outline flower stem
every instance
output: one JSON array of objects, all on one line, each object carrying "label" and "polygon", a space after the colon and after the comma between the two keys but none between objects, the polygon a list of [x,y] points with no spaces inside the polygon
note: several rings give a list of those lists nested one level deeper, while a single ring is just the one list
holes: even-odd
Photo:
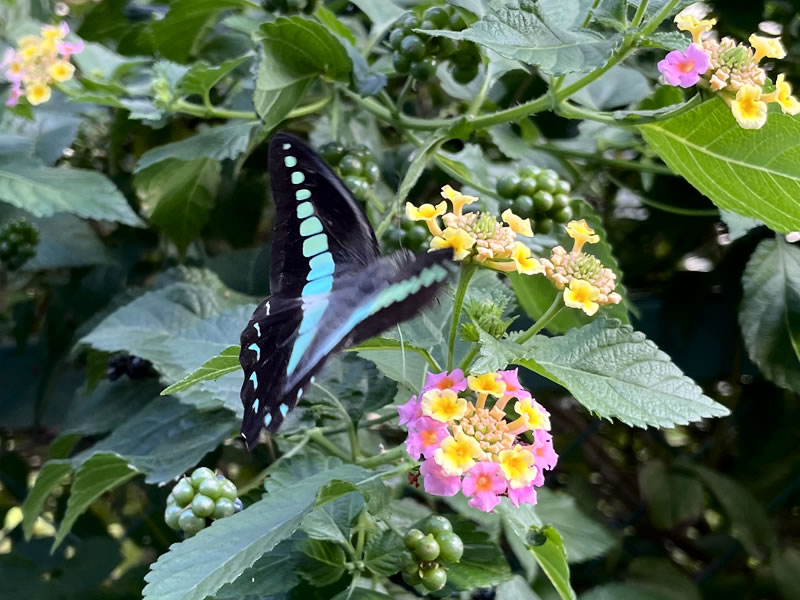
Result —
[{"label": "flower stem", "polygon": [[447,357],[446,370],[449,371],[453,370],[455,344],[460,317],[467,289],[471,279],[477,269],[477,265],[471,262],[463,263],[460,271],[458,284],[454,300],[448,343],[448,353]]},{"label": "flower stem", "polygon": [[633,27],[638,27],[641,23],[646,13],[647,8],[650,0],[641,0],[636,12],[633,17],[632,24]]},{"label": "flower stem", "polygon": [[341,459],[346,462],[351,462],[351,457],[346,454],[345,452],[335,445],[324,436],[320,430],[314,430],[309,436],[309,440],[321,448],[328,451],[331,454]]},{"label": "flower stem", "polygon": [[601,154],[581,151],[568,148],[564,148],[551,144],[535,145],[535,149],[543,151],[553,155],[584,160],[591,163],[597,163],[617,168],[667,175],[676,175],[673,171],[665,166],[654,164],[650,164],[638,161],[606,158]]},{"label": "flower stem", "polygon": [[465,357],[460,364],[458,368],[466,373],[469,367],[475,358],[479,354],[480,345],[476,343],[477,344],[473,344],[469,352]]},{"label": "flower stem", "polygon": [[386,464],[390,464],[403,457],[406,453],[404,444],[401,444],[376,456],[371,457],[358,461],[357,465],[367,468],[372,468]]},{"label": "flower stem", "polygon": [[563,295],[559,292],[550,306],[540,318],[527,330],[518,337],[515,341],[521,344],[527,341],[541,330],[564,308],[563,299]]}]

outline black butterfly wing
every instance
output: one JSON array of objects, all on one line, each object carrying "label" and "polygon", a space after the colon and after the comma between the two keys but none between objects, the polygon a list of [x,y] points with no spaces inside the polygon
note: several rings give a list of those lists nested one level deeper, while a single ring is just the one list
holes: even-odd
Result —
[{"label": "black butterfly wing", "polygon": [[344,184],[323,160],[301,140],[287,134],[279,133],[272,138],[269,148],[269,171],[276,213],[276,218],[272,243],[271,282],[271,293],[291,297],[330,291],[331,275],[362,269],[379,257],[379,250],[376,238],[362,208]]}]

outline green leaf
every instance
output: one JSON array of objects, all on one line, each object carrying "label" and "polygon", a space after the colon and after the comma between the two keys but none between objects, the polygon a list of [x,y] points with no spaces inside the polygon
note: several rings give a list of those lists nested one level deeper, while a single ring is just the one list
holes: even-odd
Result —
[{"label": "green leaf", "polygon": [[639,487],[653,523],[658,528],[668,530],[684,522],[695,519],[701,515],[705,505],[703,490],[702,486],[696,478],[671,471],[662,461],[654,461],[645,464],[639,473]]},{"label": "green leaf", "polygon": [[332,584],[341,578],[345,571],[346,554],[339,544],[330,541],[309,539],[302,544],[302,556],[297,568],[298,574],[315,586],[322,587]]},{"label": "green leaf", "polygon": [[748,262],[742,277],[743,295],[739,311],[739,320],[743,337],[749,356],[767,378],[782,387],[800,393],[800,248],[781,239],[763,240],[756,249]]},{"label": "green leaf", "polygon": [[252,58],[251,54],[227,60],[219,65],[210,65],[201,61],[193,64],[178,83],[179,89],[188,94],[196,94],[204,96],[219,82],[235,69]]},{"label": "green leaf", "polygon": [[506,3],[490,5],[490,12],[461,32],[445,30],[424,31],[428,34],[475,42],[492,50],[505,57],[539,67],[542,72],[553,75],[590,71],[605,64],[610,56],[620,37],[603,35],[581,27],[585,14],[580,2],[566,3],[560,0],[540,0],[533,6],[528,2]]},{"label": "green leaf", "polygon": [[785,600],[791,600],[800,588],[800,550],[791,547],[787,547],[774,557],[771,562],[771,566],[775,580],[782,595]]},{"label": "green leaf", "polygon": [[55,168],[38,165],[29,161],[0,161],[0,199],[42,218],[63,212],[70,213],[85,218],[115,222],[138,227],[143,225],[123,196],[110,180],[98,172],[73,168]]},{"label": "green leaf", "polygon": [[54,488],[67,478],[72,473],[72,467],[69,460],[50,460],[43,465],[36,479],[33,487],[28,494],[21,508],[23,513],[23,528],[26,541],[31,539],[35,522],[42,511],[45,503]]},{"label": "green leaf", "polygon": [[682,465],[697,475],[717,499],[725,511],[731,523],[731,534],[740,541],[749,554],[764,561],[777,547],[778,543],[775,528],[765,509],[752,495],[748,490],[734,480],[705,467],[693,465]]},{"label": "green leaf", "polygon": [[405,11],[392,0],[352,0],[352,3],[364,12],[371,21],[376,29],[381,30],[394,22]]},{"label": "green leaf", "polygon": [[53,543],[52,550],[58,547],[70,530],[75,521],[91,504],[105,492],[117,487],[138,474],[138,470],[114,453],[98,453],[91,457],[77,470],[65,513]]},{"label": "green leaf", "polygon": [[471,590],[477,587],[492,587],[510,579],[511,575],[510,568],[500,548],[489,540],[489,536],[485,533],[476,530],[474,525],[467,521],[454,522],[454,530],[461,538],[464,544],[464,552],[461,559],[458,563],[448,565],[448,586],[460,590]]},{"label": "green leaf", "polygon": [[542,545],[528,545],[529,549],[550,581],[562,600],[575,600],[576,596],[569,583],[570,572],[562,539],[557,530],[549,525],[540,529],[546,540]]},{"label": "green leaf", "polygon": [[207,221],[214,204],[218,187],[221,179],[219,162],[208,158],[186,161],[174,159],[164,160],[135,175],[135,184],[143,210],[154,224],[165,231],[183,253],[190,242],[198,236]]},{"label": "green leaf", "polygon": [[425,358],[417,352],[417,347],[399,341],[382,338],[373,338],[355,347],[359,356],[374,363],[386,377],[404,385],[409,389],[415,391],[421,388],[426,371],[430,368]]},{"label": "green leaf", "polygon": [[170,159],[178,159],[182,161],[191,161],[204,158],[217,160],[234,159],[247,150],[253,135],[259,129],[260,123],[249,121],[237,121],[220,126],[206,129],[195,135],[186,139],[150,149],[140,157],[136,167],[136,173],[157,163]]},{"label": "green leaf", "polygon": [[593,588],[580,596],[580,600],[700,600],[701,596],[695,584],[667,560],[649,559],[635,559],[631,562],[626,583],[622,584],[613,583]]},{"label": "green leaf", "polygon": [[151,37],[160,55],[170,60],[178,62],[185,62],[194,51],[196,46],[221,12],[231,9],[248,8],[253,5],[246,0],[177,0],[170,4],[170,9],[163,19],[153,22],[151,26],[152,32]]},{"label": "green leaf", "polygon": [[173,546],[154,563],[145,579],[148,583],[143,592],[144,598],[157,598],[161,600],[201,600],[216,593],[224,584],[234,581],[242,572],[275,547],[277,543],[287,538],[296,530],[304,516],[312,509],[318,489],[330,479],[343,479],[357,484],[371,476],[368,471],[352,465],[341,465],[315,474],[271,491],[261,500],[249,506],[241,512],[216,522],[193,537]]},{"label": "green leaf", "polygon": [[337,81],[346,81],[352,70],[352,63],[340,41],[321,24],[315,21],[297,16],[293,17],[280,17],[274,21],[262,25],[257,36],[264,46],[265,55],[259,67],[254,96],[254,106],[264,122],[264,129],[269,130],[278,125],[295,106],[305,93],[312,81],[320,74]]},{"label": "green leaf", "polygon": [[[364,498],[356,486],[349,482],[335,481],[338,488],[350,486],[350,491],[338,496],[335,500],[330,501],[323,506],[312,511],[302,521],[301,528],[312,539],[332,541],[345,546],[349,539],[351,527],[364,507],[365,503]],[[330,492],[323,489],[319,491],[315,507],[320,505],[320,495],[330,496]],[[325,487],[331,486],[329,482]]]},{"label": "green leaf", "polygon": [[564,386],[590,411],[604,418],[614,417],[629,425],[643,427],[647,426],[670,427],[710,417],[728,415],[728,409],[705,396],[699,386],[683,374],[657,346],[640,333],[614,319],[602,318],[557,338],[534,337],[528,344],[531,348],[528,358],[517,362],[522,365]]},{"label": "green leaf", "polygon": [[[648,79],[639,70],[622,65],[616,65],[609,70],[600,77],[575,93],[571,99],[595,110],[602,111],[631,105],[647,97],[652,90]],[[578,75],[568,75],[564,81],[564,85],[568,85],[578,80]]]},{"label": "green leaf", "polygon": [[729,240],[734,241],[745,236],[751,230],[764,224],[760,220],[749,217],[745,217],[733,211],[724,210],[720,210],[720,217],[727,227]]},{"label": "green leaf", "polygon": [[295,541],[290,539],[282,542],[269,552],[257,560],[254,565],[247,569],[234,581],[223,586],[214,596],[215,600],[241,600],[245,598],[262,597],[270,597],[288,591],[298,583],[296,572],[299,556],[295,548]]},{"label": "green leaf", "polygon": [[23,270],[30,271],[63,268],[71,268],[95,265],[113,264],[114,260],[90,223],[71,214],[57,214],[50,217],[30,219],[39,231],[40,239],[36,249],[36,255],[24,264]]},{"label": "green leaf", "polygon": [[391,530],[387,530],[372,535],[365,546],[365,565],[375,575],[388,577],[399,571],[402,555],[405,549],[403,540],[398,534]]},{"label": "green leaf", "polygon": [[235,372],[241,369],[239,361],[240,345],[231,345],[224,349],[219,355],[212,358],[203,363],[200,367],[189,375],[178,382],[168,387],[161,392],[161,396],[183,391],[202,381],[211,380],[216,380],[228,373]]},{"label": "green leaf", "polygon": [[800,120],[778,112],[770,112],[767,123],[759,130],[746,130],[739,127],[726,104],[718,97],[684,113],[666,120],[637,126],[645,140],[670,168],[681,175],[722,209],[732,210],[742,215],[759,219],[778,232],[787,232],[800,229],[800,174],[796,167],[800,159],[800,147],[796,142],[800,134]]},{"label": "green leaf", "polygon": [[540,600],[540,598],[531,588],[530,584],[521,575],[515,575],[511,580],[502,584],[497,587],[495,596],[496,600]]}]

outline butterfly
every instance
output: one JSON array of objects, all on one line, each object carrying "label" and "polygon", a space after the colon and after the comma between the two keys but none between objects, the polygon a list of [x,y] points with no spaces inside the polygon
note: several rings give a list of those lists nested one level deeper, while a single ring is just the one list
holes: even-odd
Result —
[{"label": "butterfly", "polygon": [[245,375],[240,396],[245,410],[241,432],[249,449],[255,446],[262,428],[275,433],[329,357],[336,352],[364,341],[413,316],[436,297],[437,292],[455,270],[450,249],[417,255],[405,250],[381,257],[375,234],[362,208],[341,180],[314,151],[298,139],[285,133],[278,133],[270,141],[268,165],[276,214],[271,253],[270,296],[259,304],[241,335],[240,361]]}]

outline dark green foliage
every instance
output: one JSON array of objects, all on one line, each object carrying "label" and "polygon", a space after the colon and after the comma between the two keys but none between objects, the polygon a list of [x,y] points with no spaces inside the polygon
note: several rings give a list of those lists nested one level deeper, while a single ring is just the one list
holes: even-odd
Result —
[{"label": "dark green foliage", "polygon": [[6,223],[0,226],[0,263],[10,270],[17,270],[36,254],[36,250],[39,239],[39,232],[34,226],[24,219]]}]

